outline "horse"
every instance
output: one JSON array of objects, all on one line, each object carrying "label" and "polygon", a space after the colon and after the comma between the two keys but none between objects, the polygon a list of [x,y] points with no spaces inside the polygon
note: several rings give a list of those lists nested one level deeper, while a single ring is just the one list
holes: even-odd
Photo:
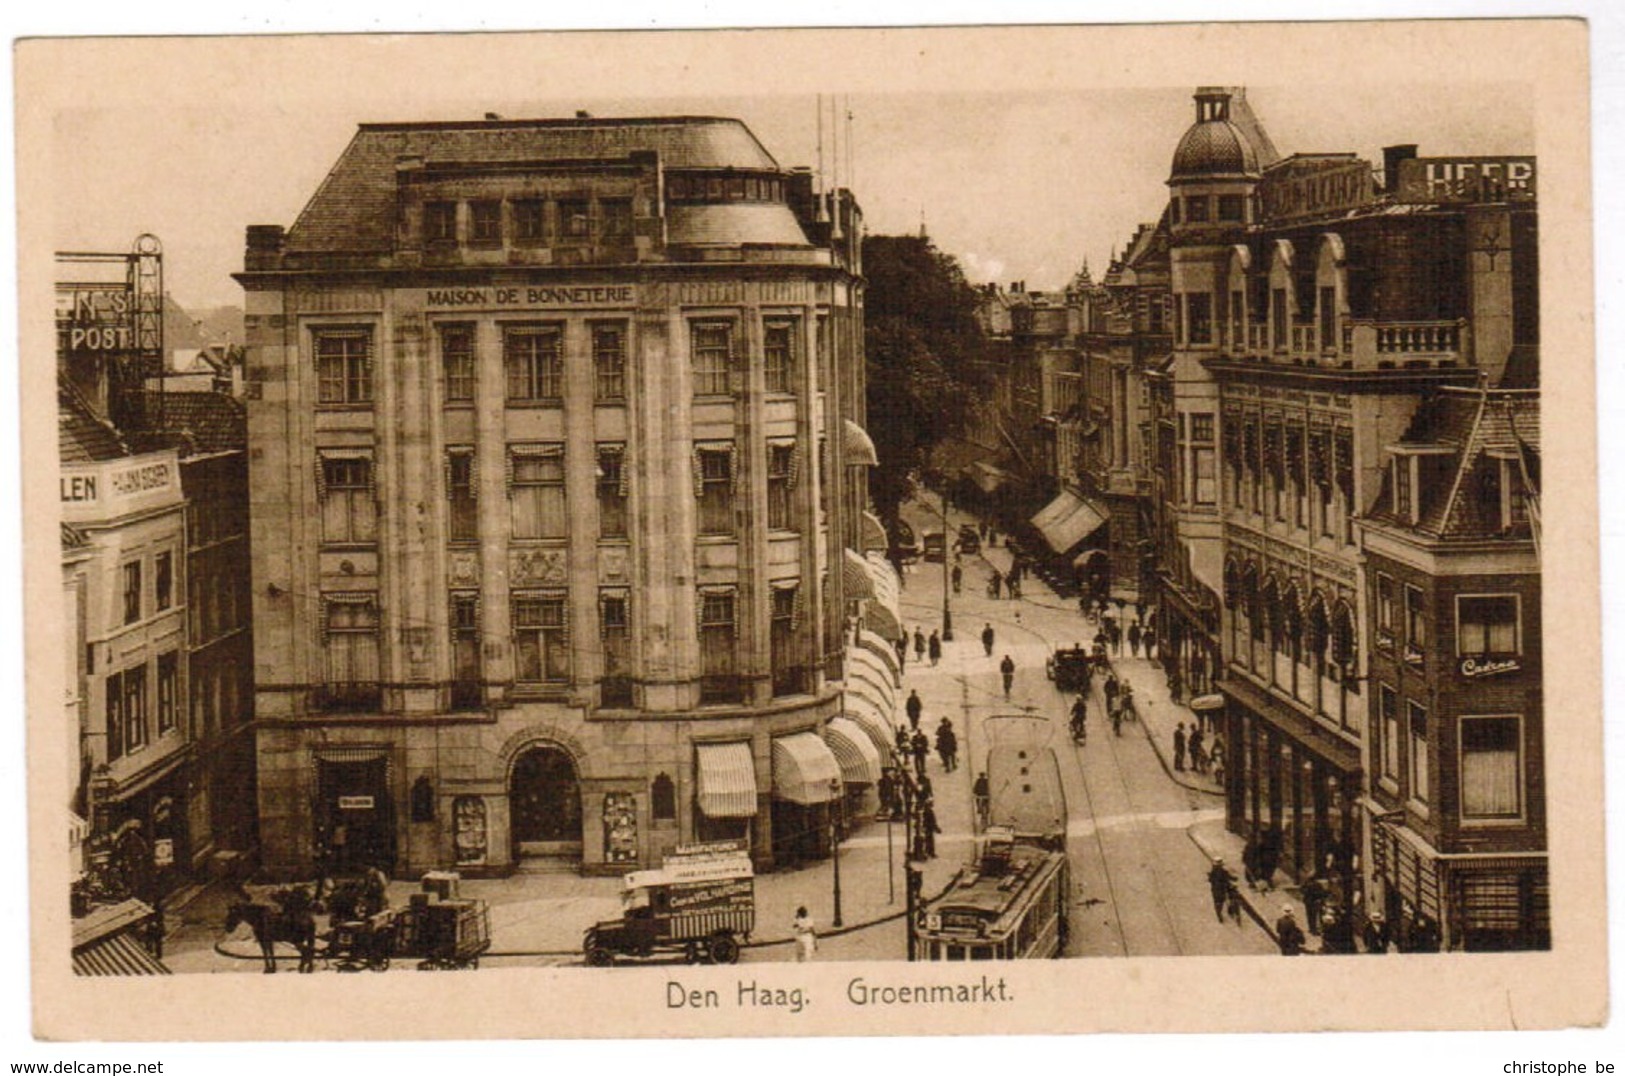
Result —
[{"label": "horse", "polygon": [[245,891],[241,891],[243,899],[230,906],[225,923],[225,930],[229,933],[243,923],[248,923],[261,951],[265,973],[270,974],[276,971],[274,948],[277,942],[288,942],[295,946],[299,954],[298,972],[309,973],[315,970],[316,924],[309,910],[308,895],[301,890],[280,890],[273,894],[276,905],[257,902]]}]

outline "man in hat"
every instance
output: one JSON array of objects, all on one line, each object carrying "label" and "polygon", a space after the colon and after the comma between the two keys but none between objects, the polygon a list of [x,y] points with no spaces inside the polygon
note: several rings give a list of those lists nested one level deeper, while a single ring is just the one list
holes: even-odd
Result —
[{"label": "man in hat", "polygon": [[995,639],[995,633],[990,623],[987,623],[981,633],[981,639],[986,656],[992,656]]},{"label": "man in hat", "polygon": [[1187,739],[1184,722],[1179,722],[1173,734],[1174,770],[1179,771],[1185,770],[1185,758]]},{"label": "man in hat", "polygon": [[1294,910],[1290,905],[1283,905],[1281,914],[1275,925],[1277,941],[1282,955],[1293,956],[1301,954],[1306,939],[1302,930],[1296,922]]},{"label": "man in hat", "polygon": [[923,708],[923,704],[918,695],[916,690],[912,690],[905,704],[905,710],[911,729],[918,729]]}]

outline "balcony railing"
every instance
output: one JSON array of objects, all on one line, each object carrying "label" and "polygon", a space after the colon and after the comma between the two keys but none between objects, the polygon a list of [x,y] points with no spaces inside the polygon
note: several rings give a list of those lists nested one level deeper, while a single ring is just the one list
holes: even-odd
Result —
[{"label": "balcony railing", "polygon": [[314,709],[329,712],[377,711],[381,705],[381,686],[376,682],[327,683],[313,689],[311,703]]},{"label": "balcony railing", "polygon": [[1427,321],[1351,321],[1345,324],[1343,334],[1343,357],[1357,369],[1446,367],[1463,363],[1470,352],[1470,331],[1465,320],[1431,320]]}]

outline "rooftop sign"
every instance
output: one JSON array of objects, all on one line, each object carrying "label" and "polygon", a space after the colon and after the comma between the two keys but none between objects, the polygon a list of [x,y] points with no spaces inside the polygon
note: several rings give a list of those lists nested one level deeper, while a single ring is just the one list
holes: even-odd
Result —
[{"label": "rooftop sign", "polygon": [[1533,200],[1536,195],[1536,166],[1534,157],[1453,157],[1449,158],[1417,158],[1401,161],[1398,168],[1397,199],[1402,202],[1423,203],[1470,203]]}]

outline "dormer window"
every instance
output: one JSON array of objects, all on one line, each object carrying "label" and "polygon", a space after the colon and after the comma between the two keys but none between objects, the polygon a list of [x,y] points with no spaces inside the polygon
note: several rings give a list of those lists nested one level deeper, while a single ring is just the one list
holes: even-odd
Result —
[{"label": "dormer window", "polygon": [[1193,196],[1185,198],[1186,208],[1186,219],[1188,223],[1208,223],[1210,205],[1208,196]]},{"label": "dormer window", "polygon": [[1220,194],[1218,198],[1218,220],[1227,223],[1239,223],[1244,221],[1245,213],[1245,197],[1240,194]]},{"label": "dormer window", "polygon": [[1450,478],[1450,467],[1454,460],[1455,449],[1449,445],[1408,443],[1386,446],[1391,458],[1392,513],[1402,522],[1417,526],[1421,517]]}]

